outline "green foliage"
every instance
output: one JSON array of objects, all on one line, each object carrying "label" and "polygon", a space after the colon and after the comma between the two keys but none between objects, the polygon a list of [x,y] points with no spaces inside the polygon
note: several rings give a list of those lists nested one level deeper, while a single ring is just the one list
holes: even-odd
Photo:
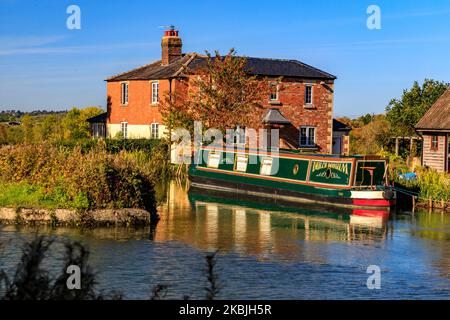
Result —
[{"label": "green foliage", "polygon": [[89,128],[89,124],[86,120],[91,117],[95,116],[104,112],[103,110],[97,107],[90,107],[83,109],[73,108],[69,111],[64,113],[29,113],[25,114],[16,120],[22,124],[18,126],[10,126],[6,124],[0,124],[0,144],[16,144],[25,143],[30,144],[51,143],[60,143],[68,141],[77,141],[90,138]]},{"label": "green foliage", "polygon": [[0,182],[5,186],[11,185],[12,187],[0,190],[0,201],[17,206],[26,204],[32,207],[69,208],[75,208],[81,210],[103,208],[143,208],[155,214],[156,212],[153,188],[153,183],[158,172],[148,163],[134,159],[138,157],[135,152],[122,151],[117,154],[110,154],[100,146],[84,154],[79,147],[72,149],[40,145],[19,145],[17,146],[8,146],[0,148]]},{"label": "green foliage", "polygon": [[107,139],[103,140],[91,139],[80,139],[76,140],[55,141],[52,145],[65,148],[72,149],[79,147],[84,154],[90,151],[99,147],[105,148],[107,152],[116,154],[123,150],[128,151],[143,151],[149,153],[155,148],[162,143],[161,140],[151,139]]},{"label": "green foliage", "polygon": [[443,200],[448,202],[450,198],[450,179],[448,174],[431,169],[422,169],[417,172],[418,174],[418,180],[417,182],[420,189],[420,197],[423,199],[428,199],[430,198],[434,201],[439,201]]},{"label": "green foliage", "polygon": [[376,154],[384,150],[384,149],[388,144],[390,140],[389,128],[389,124],[383,115],[377,115],[370,118],[373,120],[359,128],[355,128],[351,131],[350,136],[350,148],[351,148],[350,152],[353,154]]},{"label": "green foliage", "polygon": [[45,207],[52,207],[52,203],[47,200],[45,190],[42,186],[33,186],[27,183],[21,182],[23,183],[0,183],[0,207],[13,207],[40,208],[44,204]]},{"label": "green foliage", "polygon": [[386,109],[386,117],[391,126],[393,136],[411,136],[415,135],[414,127],[423,116],[434,103],[445,91],[449,85],[448,83],[438,81],[429,79],[425,79],[421,87],[416,80],[410,90],[404,90],[401,99],[392,99]]},{"label": "green foliage", "polygon": [[63,137],[65,140],[70,139],[81,139],[89,137],[89,124],[86,120],[97,115],[103,113],[102,109],[95,107],[89,107],[84,109],[72,108],[67,114],[64,118],[62,122],[63,132]]}]

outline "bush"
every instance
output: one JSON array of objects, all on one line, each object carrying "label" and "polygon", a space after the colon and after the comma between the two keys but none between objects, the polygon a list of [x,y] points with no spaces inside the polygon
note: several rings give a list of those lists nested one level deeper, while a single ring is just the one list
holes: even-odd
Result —
[{"label": "bush", "polygon": [[79,139],[77,140],[62,140],[54,142],[53,145],[57,147],[63,147],[67,148],[72,149],[79,147],[83,153],[87,153],[96,148],[100,146],[105,148],[108,153],[118,153],[124,150],[127,151],[143,151],[149,153],[155,148],[161,145],[160,140],[138,139],[104,139],[99,140],[93,139]]},{"label": "bush", "polygon": [[418,184],[420,188],[420,197],[424,199],[430,199],[430,198],[434,201],[449,201],[450,197],[450,179],[448,174],[431,169],[422,169],[418,171]]},{"label": "bush", "polygon": [[85,154],[79,146],[72,149],[45,145],[28,145],[6,146],[0,148],[0,184],[22,184],[39,190],[39,197],[41,206],[58,205],[62,207],[70,207],[79,209],[118,208],[142,208],[154,213],[156,212],[153,188],[153,180],[155,176],[150,168],[140,165],[138,161],[134,160],[132,155],[126,151],[115,154],[108,153],[103,145],[99,144]]}]

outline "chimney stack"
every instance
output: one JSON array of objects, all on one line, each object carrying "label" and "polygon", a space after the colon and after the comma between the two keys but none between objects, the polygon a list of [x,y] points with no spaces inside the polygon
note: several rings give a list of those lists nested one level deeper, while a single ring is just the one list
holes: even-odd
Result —
[{"label": "chimney stack", "polygon": [[166,66],[182,56],[182,41],[178,34],[178,30],[175,30],[175,26],[170,26],[168,30],[165,31],[163,36],[161,45],[162,47],[162,65]]}]

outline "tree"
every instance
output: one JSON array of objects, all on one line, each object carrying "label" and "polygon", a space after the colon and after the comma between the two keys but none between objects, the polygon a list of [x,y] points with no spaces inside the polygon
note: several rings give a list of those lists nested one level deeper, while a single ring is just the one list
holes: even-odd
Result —
[{"label": "tree", "polygon": [[356,128],[352,130],[351,135],[351,153],[360,154],[376,154],[385,148],[389,144],[390,136],[390,126],[384,115],[374,115],[372,121],[365,125],[360,128]]},{"label": "tree", "polygon": [[161,106],[163,117],[171,125],[197,121],[201,121],[206,128],[216,128],[223,132],[227,129],[238,126],[245,127],[257,127],[259,124],[261,111],[263,107],[263,103],[270,93],[269,81],[261,81],[255,76],[249,76],[245,69],[247,59],[235,56],[235,52],[232,48],[224,58],[217,51],[214,58],[207,52],[206,66],[195,73],[196,77],[190,78],[192,82],[187,93],[178,96],[166,97]]},{"label": "tree", "polygon": [[449,84],[444,82],[429,79],[425,79],[421,87],[416,80],[410,90],[404,90],[401,99],[392,99],[386,109],[386,117],[391,126],[391,133],[395,136],[415,136],[415,131],[414,127],[427,111],[444,92],[448,88]]},{"label": "tree", "polygon": [[89,125],[86,120],[92,117],[100,114],[104,112],[103,110],[97,107],[88,107],[84,109],[72,108],[63,119],[64,139],[81,139],[89,137]]},{"label": "tree", "polygon": [[29,144],[33,142],[33,125],[32,120],[30,115],[26,114],[25,114],[22,119],[22,128],[24,140],[25,143]]}]

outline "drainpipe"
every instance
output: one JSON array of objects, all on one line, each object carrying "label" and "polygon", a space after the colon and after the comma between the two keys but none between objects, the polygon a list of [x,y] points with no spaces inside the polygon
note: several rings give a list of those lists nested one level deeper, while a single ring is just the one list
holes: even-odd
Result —
[{"label": "drainpipe", "polygon": [[[168,122],[169,129],[168,127],[169,141],[169,161],[171,161],[171,153],[172,149],[171,136],[172,129],[171,118],[169,118],[169,124]],[[169,117],[171,117],[172,99],[172,82],[173,78],[169,78],[169,107],[170,105],[169,113]]]}]

